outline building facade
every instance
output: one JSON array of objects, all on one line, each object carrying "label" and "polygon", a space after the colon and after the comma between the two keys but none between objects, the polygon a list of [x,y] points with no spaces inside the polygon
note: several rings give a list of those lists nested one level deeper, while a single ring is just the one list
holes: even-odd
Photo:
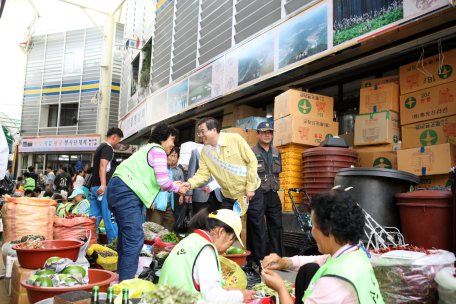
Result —
[{"label": "building facade", "polygon": [[[97,129],[98,117],[98,103],[93,104],[91,101],[94,97],[103,98],[101,73],[105,43],[103,36],[94,25],[82,27],[34,34],[31,40],[33,47],[27,55],[25,71],[21,132],[22,139],[19,148],[19,176],[29,166],[33,165],[39,173],[44,172],[47,165],[52,166],[55,170],[62,167],[74,169],[78,161],[82,162],[83,169],[92,166],[93,152],[100,142],[100,135]],[[118,122],[118,111],[120,91],[121,63],[121,58],[112,58],[111,90],[109,108],[108,127],[117,126]],[[115,44],[121,44],[123,40],[123,24],[115,23]]]}]

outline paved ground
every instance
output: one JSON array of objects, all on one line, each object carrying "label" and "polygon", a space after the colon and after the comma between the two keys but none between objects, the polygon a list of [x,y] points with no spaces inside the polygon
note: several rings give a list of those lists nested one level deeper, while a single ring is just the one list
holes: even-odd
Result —
[{"label": "paved ground", "polygon": [[[3,278],[5,279],[0,279],[0,304],[5,304],[10,302],[10,300],[7,291],[6,284],[7,279]],[[5,266],[1,257],[0,259],[0,275],[4,275],[5,273]],[[0,240],[0,249],[2,244],[2,243]]]}]

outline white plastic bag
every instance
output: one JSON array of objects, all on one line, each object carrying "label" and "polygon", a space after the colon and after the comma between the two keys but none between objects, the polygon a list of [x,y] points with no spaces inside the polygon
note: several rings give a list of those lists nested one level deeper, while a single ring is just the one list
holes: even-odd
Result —
[{"label": "white plastic bag", "polygon": [[448,267],[439,271],[435,276],[435,280],[438,284],[439,304],[452,304],[456,303],[456,278],[454,277],[455,271],[452,267]]},{"label": "white plastic bag", "polygon": [[[371,253],[370,261],[380,287],[381,294],[385,303],[436,303],[438,298],[437,284],[434,278],[438,271],[453,264],[455,260],[455,255],[451,252],[440,250],[436,253],[413,260],[409,260],[397,258],[383,258],[382,255]],[[436,252],[434,249],[429,251]]]}]

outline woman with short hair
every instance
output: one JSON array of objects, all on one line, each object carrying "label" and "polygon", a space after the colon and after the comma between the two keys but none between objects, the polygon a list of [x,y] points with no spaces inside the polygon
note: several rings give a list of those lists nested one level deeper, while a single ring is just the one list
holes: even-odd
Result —
[{"label": "woman with short hair", "polygon": [[312,235],[317,242],[318,250],[324,255],[316,256],[296,256],[289,258],[272,254],[264,258],[263,263],[265,267],[262,274],[267,285],[279,293],[280,302],[286,304],[293,303],[280,276],[271,270],[293,269],[298,272],[295,285],[296,304],[338,303],[345,304],[359,303],[368,304],[380,304],[384,303],[380,293],[379,286],[368,258],[369,254],[364,247],[358,245],[364,231],[364,213],[349,192],[336,189],[313,195],[310,203],[312,226]]}]

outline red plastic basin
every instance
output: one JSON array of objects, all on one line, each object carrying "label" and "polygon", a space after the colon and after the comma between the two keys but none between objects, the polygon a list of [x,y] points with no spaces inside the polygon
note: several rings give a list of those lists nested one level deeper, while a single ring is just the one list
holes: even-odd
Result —
[{"label": "red plastic basin", "polygon": [[144,242],[144,244],[151,245],[152,245],[156,242],[153,240],[149,240],[145,239]]},{"label": "red plastic basin", "polygon": [[241,267],[242,267],[245,265],[247,257],[248,256],[252,253],[251,252],[247,250],[244,251],[247,253],[241,254],[224,254],[220,255],[236,263]]},{"label": "red plastic basin", "polygon": [[78,259],[80,247],[84,246],[84,242],[80,241],[72,240],[48,240],[43,242],[46,249],[24,249],[18,248],[18,244],[11,247],[17,251],[18,262],[22,267],[32,269],[38,269],[43,267],[47,259],[52,257],[56,257],[67,258],[75,262]]},{"label": "red plastic basin", "polygon": [[100,292],[107,292],[107,288],[109,287],[109,284],[115,280],[117,276],[115,273],[109,271],[96,269],[90,269],[88,274],[89,278],[89,284],[87,285],[71,287],[40,287],[28,284],[26,281],[27,277],[22,278],[20,282],[22,286],[26,288],[28,297],[30,303],[35,303],[48,298],[52,298],[57,295],[71,291],[82,290],[89,292],[93,292],[92,291],[93,286],[100,286]]},{"label": "red plastic basin", "polygon": [[98,237],[100,243],[105,244],[109,244],[108,240],[107,235],[106,233],[97,233]]}]

